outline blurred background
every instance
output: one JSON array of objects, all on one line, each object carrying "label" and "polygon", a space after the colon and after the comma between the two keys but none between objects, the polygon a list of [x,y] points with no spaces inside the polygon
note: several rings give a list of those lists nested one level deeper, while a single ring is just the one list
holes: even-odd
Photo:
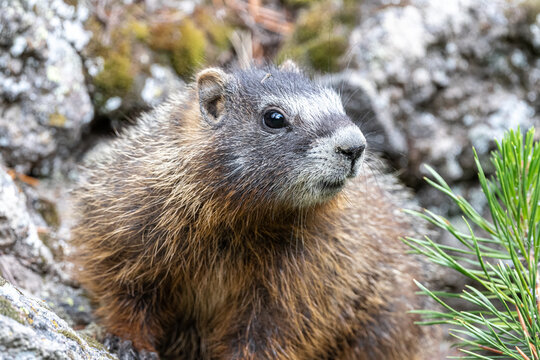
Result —
[{"label": "blurred background", "polygon": [[[198,69],[208,66],[234,66],[247,60],[259,64],[293,59],[312,77],[339,90],[349,116],[360,119],[371,150],[380,153],[388,165],[413,192],[420,205],[450,218],[458,216],[457,208],[424,182],[423,162],[435,168],[458,193],[468,198],[479,211],[485,212],[485,204],[477,182],[471,146],[475,147],[483,164],[488,165],[489,153],[507,128],[540,126],[540,0],[132,0],[0,0],[0,274],[11,282],[43,298],[73,326],[83,330],[91,321],[87,300],[69,277],[69,264],[62,261],[69,250],[69,189],[77,176],[77,166],[91,150],[113,138],[120,129],[134,123],[138,114],[163,101],[171,92],[184,89]],[[461,287],[460,279],[451,274],[439,274],[440,287]],[[442,242],[454,241],[441,235],[437,239]]]}]

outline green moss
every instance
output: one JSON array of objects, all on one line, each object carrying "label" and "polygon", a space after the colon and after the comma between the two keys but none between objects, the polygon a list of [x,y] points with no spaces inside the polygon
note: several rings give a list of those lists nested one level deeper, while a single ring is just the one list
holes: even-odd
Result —
[{"label": "green moss", "polygon": [[125,20],[118,27],[114,27],[106,31],[103,26],[95,17],[91,17],[85,24],[85,28],[93,33],[93,37],[87,47],[89,55],[95,57],[101,57],[104,61],[102,70],[92,79],[95,86],[96,92],[94,99],[98,108],[102,106],[107,99],[113,96],[118,96],[123,97],[127,95],[133,86],[135,73],[141,69],[140,61],[134,57],[134,47],[149,35],[149,30],[145,23],[137,20],[132,13],[136,11],[130,7],[126,7]]},{"label": "green moss", "polygon": [[297,24],[292,34],[286,41],[282,49],[278,54],[277,58],[278,62],[288,58],[320,72],[331,72],[338,71],[340,67],[340,59],[344,54],[348,45],[347,39],[352,29],[358,9],[358,2],[354,0],[345,0],[338,3],[331,0],[313,1],[307,9],[303,9],[298,18]]},{"label": "green moss", "polygon": [[150,33],[149,26],[145,23],[141,21],[136,20],[132,20],[128,25],[128,28],[130,32],[134,35],[137,40],[144,41],[148,40]]},{"label": "green moss", "polygon": [[195,19],[197,24],[200,25],[201,29],[205,31],[212,44],[216,46],[221,51],[228,49],[230,45],[229,39],[233,29],[231,26],[222,21],[215,19],[215,17],[206,10],[202,10],[195,13]]},{"label": "green moss", "polygon": [[8,300],[4,298],[0,298],[0,315],[2,315],[10,318],[24,325],[25,323],[24,319],[21,315],[13,306]]},{"label": "green moss", "polygon": [[184,19],[181,24],[169,23],[162,23],[158,24],[151,29],[150,45],[157,50],[163,50],[169,52],[173,66],[176,71],[180,76],[187,77],[191,76],[196,68],[201,65],[205,57],[207,42],[204,32],[196,27],[195,23],[189,19]]},{"label": "green moss", "polygon": [[297,45],[293,46],[289,45],[288,47],[284,47],[278,54],[275,59],[275,63],[280,64],[287,60],[291,60],[302,67],[306,67],[310,66],[306,58],[307,47],[303,45]]},{"label": "green moss", "polygon": [[358,17],[360,16],[359,11],[359,4],[358,0],[344,0],[342,7],[338,13],[336,17],[337,22],[338,22],[352,28],[356,25],[358,21]]},{"label": "green moss", "polygon": [[219,49],[224,50],[229,48],[230,44],[230,36],[233,30],[231,27],[223,23],[213,22],[215,23],[210,23],[206,29],[212,41]]},{"label": "green moss", "polygon": [[345,52],[347,48],[347,40],[342,37],[337,36],[324,39],[319,39],[307,48],[307,54],[310,63],[315,70],[329,72],[334,72],[339,70],[339,59]]},{"label": "green moss", "polygon": [[182,39],[172,53],[172,59],[173,65],[177,73],[182,76],[185,77],[191,76],[196,68],[202,64],[205,56],[206,40],[203,32],[195,27],[194,23],[190,20],[184,20],[180,29],[182,35]]},{"label": "green moss", "polygon": [[0,287],[6,284],[7,282],[4,278],[0,276]]},{"label": "green moss", "polygon": [[285,5],[287,6],[296,8],[301,7],[305,7],[318,2],[321,0],[284,0]]},{"label": "green moss", "polygon": [[[38,232],[38,236],[41,241],[42,241],[44,245],[52,251],[52,239],[49,232]],[[56,256],[55,257],[56,259]]]},{"label": "green moss", "polygon": [[67,338],[72,340],[78,343],[80,345],[78,346],[84,347],[84,344],[80,338],[74,333],[70,331],[63,329],[61,329],[57,332],[63,335]]},{"label": "green moss", "polygon": [[84,334],[80,334],[83,339],[88,343],[88,345],[98,350],[105,351],[106,351],[105,347],[98,341],[94,338],[90,336]]},{"label": "green moss", "polygon": [[72,6],[77,7],[78,3],[78,0],[63,0],[63,1],[65,4],[70,5]]},{"label": "green moss", "polygon": [[105,59],[103,70],[94,78],[94,83],[103,94],[105,97],[116,96],[124,96],[129,90],[133,83],[133,75],[131,69],[131,62],[129,57],[119,52],[112,52],[109,57]]},{"label": "green moss", "polygon": [[287,59],[291,59],[301,65],[309,67],[320,72],[333,72],[338,71],[340,67],[339,60],[345,53],[347,49],[347,39],[342,36],[332,36],[328,37],[322,36],[307,43],[298,45],[294,44],[290,44],[281,51],[276,58],[276,62],[280,63]]},{"label": "green moss", "polygon": [[103,56],[107,54],[107,47],[105,46],[103,41],[104,33],[103,25],[98,21],[96,17],[90,17],[84,24],[85,29],[91,33],[92,33],[92,37],[87,45],[85,50],[88,52],[89,56]]},{"label": "green moss", "polygon": [[318,8],[300,15],[293,36],[294,42],[300,43],[312,40],[321,34],[331,30],[331,20],[328,12]]},{"label": "green moss", "polygon": [[174,23],[160,22],[152,26],[150,30],[149,44],[154,50],[171,51],[175,48],[176,44],[180,42],[181,33],[180,34],[178,25]]}]

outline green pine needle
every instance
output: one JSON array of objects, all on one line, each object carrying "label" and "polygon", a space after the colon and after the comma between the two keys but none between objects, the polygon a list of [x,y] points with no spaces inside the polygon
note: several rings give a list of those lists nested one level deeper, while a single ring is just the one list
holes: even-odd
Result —
[{"label": "green pine needle", "polygon": [[[432,291],[417,282],[421,294],[429,296],[442,306],[443,311],[427,310],[414,311],[422,316],[421,325],[448,324],[455,328],[450,332],[457,340],[457,345],[463,354],[462,359],[525,359],[524,355],[532,360],[540,360],[540,282],[538,267],[540,256],[540,144],[534,141],[534,128],[530,129],[524,138],[520,128],[507,132],[490,159],[495,169],[495,176],[487,179],[476,152],[474,156],[481,187],[487,201],[491,217],[487,219],[477,212],[470,203],[460,196],[456,195],[440,175],[430,167],[426,167],[434,180],[426,179],[428,183],[449,197],[461,210],[469,233],[464,233],[444,217],[427,210],[420,212],[409,210],[405,212],[423,219],[451,234],[462,244],[463,248],[438,244],[427,237],[423,239],[407,238],[403,241],[410,246],[413,253],[421,254],[434,263],[453,269],[470,278],[476,283],[475,287],[468,286],[460,293],[451,293],[440,291]],[[462,311],[452,308],[444,299],[458,297],[475,306],[475,311]],[[475,231],[483,234],[476,236]]]}]

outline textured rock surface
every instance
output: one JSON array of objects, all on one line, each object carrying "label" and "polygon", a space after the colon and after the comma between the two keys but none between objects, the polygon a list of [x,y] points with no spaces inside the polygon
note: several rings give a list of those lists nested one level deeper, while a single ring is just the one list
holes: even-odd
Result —
[{"label": "textured rock surface", "polygon": [[[0,165],[0,275],[7,279],[13,284],[46,301],[50,307],[72,326],[84,326],[92,321],[90,302],[81,289],[76,288],[68,275],[70,268],[70,264],[63,261],[64,252],[70,247],[65,244],[66,237],[64,225],[70,218],[66,215],[70,209],[63,208],[57,213],[39,188],[35,189],[23,183],[14,181]],[[62,205],[61,196],[57,196],[57,204]],[[25,189],[26,194],[21,191]]]},{"label": "textured rock surface", "polygon": [[44,301],[25,294],[0,277],[0,358],[7,359],[113,359],[117,358],[110,354],[97,342],[91,338],[77,333],[62,319],[52,312]]},{"label": "textured rock surface", "polygon": [[[53,263],[53,258],[50,251],[39,238],[37,230],[31,218],[26,206],[26,197],[1,166],[0,168],[0,270],[11,281],[17,282],[16,278],[22,275],[21,269],[25,268],[38,274],[49,271]],[[25,287],[35,288],[32,284]]]},{"label": "textured rock surface", "polygon": [[93,108],[86,88],[81,59],[77,54],[88,42],[90,36],[81,25],[87,16],[84,7],[73,7],[60,0],[37,1],[33,0],[0,0],[0,100],[0,149],[5,163],[20,172],[33,172],[37,174],[46,174],[50,172],[54,159],[67,156],[80,140],[82,130],[93,119]]},{"label": "textured rock surface", "polygon": [[473,144],[483,160],[493,147],[492,138],[500,138],[506,129],[520,126],[524,128],[540,124],[540,66],[538,40],[540,28],[540,15],[533,19],[525,6],[517,6],[517,2],[469,0],[437,1],[412,0],[400,6],[375,7],[373,1],[366,1],[364,7],[364,19],[354,31],[350,41],[351,61],[350,69],[343,74],[345,94],[358,92],[349,106],[354,108],[357,98],[368,97],[373,120],[378,124],[372,125],[384,139],[373,140],[396,160],[395,166],[406,170],[404,177],[411,185],[417,186],[425,174],[420,165],[427,162],[451,182],[475,178],[471,147]]}]

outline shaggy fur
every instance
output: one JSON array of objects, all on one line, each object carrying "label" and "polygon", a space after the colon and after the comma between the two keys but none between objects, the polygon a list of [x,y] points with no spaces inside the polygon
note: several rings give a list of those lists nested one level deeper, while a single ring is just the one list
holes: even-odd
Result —
[{"label": "shaggy fur", "polygon": [[[178,96],[141,118],[138,125],[126,131],[99,160],[87,167],[86,179],[77,191],[80,219],[72,237],[78,249],[75,261],[82,267],[78,278],[99,303],[96,313],[109,332],[132,341],[138,349],[157,350],[163,358],[188,359],[432,359],[423,341],[424,334],[408,311],[420,307],[412,280],[419,277],[416,260],[405,255],[406,249],[398,238],[413,232],[409,220],[399,211],[405,192],[386,174],[375,178],[363,170],[340,191],[329,195],[316,187],[322,177],[336,176],[339,169],[331,155],[312,154],[338,130],[351,125],[333,91],[316,86],[297,72],[267,68],[225,73],[220,70],[206,70],[186,96]],[[275,133],[261,128],[261,113],[269,106],[277,106],[287,112],[291,127]],[[295,103],[295,97],[302,97],[302,104]]]}]

